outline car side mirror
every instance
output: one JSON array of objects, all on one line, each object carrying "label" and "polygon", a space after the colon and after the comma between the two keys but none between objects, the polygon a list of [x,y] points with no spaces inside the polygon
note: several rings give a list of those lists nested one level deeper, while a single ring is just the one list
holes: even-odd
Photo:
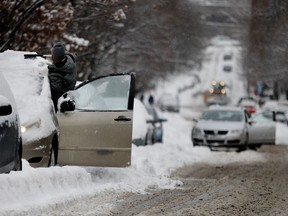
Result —
[{"label": "car side mirror", "polygon": [[65,112],[70,111],[74,111],[75,109],[75,102],[73,100],[69,99],[70,100],[65,100],[61,102],[60,107],[60,112],[64,113]]},{"label": "car side mirror", "polygon": [[12,106],[9,104],[7,105],[0,106],[0,116],[6,116],[11,114],[12,112]]}]

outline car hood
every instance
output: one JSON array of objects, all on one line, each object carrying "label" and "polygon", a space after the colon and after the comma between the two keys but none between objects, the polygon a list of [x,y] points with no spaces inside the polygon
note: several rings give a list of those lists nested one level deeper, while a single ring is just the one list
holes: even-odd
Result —
[{"label": "car hood", "polygon": [[218,121],[206,121],[202,120],[198,122],[196,126],[201,129],[206,130],[232,130],[243,129],[244,127],[244,122],[236,122]]}]

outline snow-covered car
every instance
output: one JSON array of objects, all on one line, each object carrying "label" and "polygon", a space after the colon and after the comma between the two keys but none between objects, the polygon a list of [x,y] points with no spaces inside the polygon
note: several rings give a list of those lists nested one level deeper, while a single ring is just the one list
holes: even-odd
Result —
[{"label": "snow-covered car", "polygon": [[153,120],[148,122],[152,124],[153,128],[152,141],[154,143],[158,143],[156,142],[162,143],[163,141],[163,137],[164,131],[163,126],[163,122],[165,122],[168,120],[160,115],[162,114],[160,110],[154,106],[147,106],[146,108],[148,112],[153,118]]},{"label": "snow-covered car", "polygon": [[179,112],[180,110],[180,106],[179,97],[170,93],[163,93],[165,94],[161,95],[157,103],[159,107],[162,111],[175,112]]},{"label": "snow-covered car", "polygon": [[100,77],[86,81],[76,87],[74,91],[69,91],[62,96],[58,101],[58,105],[60,112],[56,112],[60,128],[60,140],[58,152],[58,164],[63,165],[97,166],[108,167],[128,167],[131,163],[132,131],[134,96],[135,76],[132,72],[125,74],[114,74]]},{"label": "snow-covered car", "polygon": [[7,173],[13,170],[17,171],[22,169],[22,145],[21,134],[20,123],[18,115],[16,103],[12,92],[4,76],[0,73],[0,173]]},{"label": "snow-covered car", "polygon": [[149,114],[144,104],[137,98],[135,98],[134,101],[134,105],[133,130],[132,139],[133,144],[134,144],[138,146],[149,145],[153,144],[153,126],[150,122],[154,121],[153,120],[153,116]]},{"label": "snow-covered car", "polygon": [[0,71],[2,71],[13,91],[18,109],[21,125],[23,148],[23,158],[29,162],[31,166],[36,167],[54,165],[55,163],[55,151],[57,151],[58,145],[58,138],[59,133],[57,120],[51,98],[47,66],[48,60],[38,57],[34,59],[25,59],[23,54],[33,54],[29,52],[25,52],[8,50],[0,54]]},{"label": "snow-covered car", "polygon": [[66,93],[59,99],[58,106],[61,110],[56,115],[51,97],[50,87],[48,77],[47,60],[40,57],[32,59],[24,59],[24,55],[30,52],[8,51],[0,54],[0,69],[4,74],[8,81],[15,96],[16,102],[19,109],[19,115],[22,126],[23,142],[23,158],[27,160],[34,167],[59,164],[60,165],[96,166],[115,167],[122,167],[129,166],[131,162],[132,129],[133,113],[133,104],[135,80],[134,74],[115,74],[96,78],[82,83],[73,90]]},{"label": "snow-covered car", "polygon": [[194,146],[206,146],[211,149],[222,148],[220,147],[230,148],[232,147],[237,149],[242,150],[247,148],[249,136],[248,131],[248,114],[245,110],[238,107],[214,106],[203,112],[199,120],[193,128],[192,131],[192,141]]}]

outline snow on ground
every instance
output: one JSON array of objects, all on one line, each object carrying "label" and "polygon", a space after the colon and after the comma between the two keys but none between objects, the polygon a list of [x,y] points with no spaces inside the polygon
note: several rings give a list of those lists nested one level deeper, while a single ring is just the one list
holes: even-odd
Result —
[{"label": "snow on ground", "polygon": [[[104,194],[124,192],[147,193],[149,189],[174,188],[182,183],[177,180],[171,179],[170,175],[172,171],[182,166],[199,162],[204,162],[217,165],[236,162],[247,163],[253,161],[264,161],[265,157],[256,151],[248,150],[240,153],[232,152],[211,152],[208,148],[202,147],[197,147],[193,148],[191,140],[191,130],[193,126],[192,118],[199,116],[199,107],[203,106],[200,99],[193,98],[196,87],[180,94],[181,104],[186,104],[180,113],[163,113],[164,117],[168,119],[168,122],[164,123],[164,144],[158,143],[151,146],[132,146],[132,165],[127,168],[112,168],[68,166],[44,168],[34,168],[30,167],[27,161],[23,160],[23,171],[0,175],[0,215],[14,214],[26,212],[25,214],[29,216],[29,210],[35,208],[39,209],[47,207],[53,208],[58,203],[62,202],[66,203],[72,200],[99,193]],[[195,77],[191,76],[191,74],[183,75],[177,78],[165,80],[165,89],[173,90],[177,92],[179,87],[183,87],[183,82],[194,82]],[[277,124],[276,141],[277,144],[288,144],[287,126]],[[158,96],[163,90],[162,83],[154,92]],[[109,211],[110,206],[106,206],[102,211]]]}]

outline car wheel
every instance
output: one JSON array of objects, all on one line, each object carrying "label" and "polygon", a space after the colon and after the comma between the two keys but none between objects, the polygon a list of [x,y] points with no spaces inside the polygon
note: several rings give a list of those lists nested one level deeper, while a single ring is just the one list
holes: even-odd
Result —
[{"label": "car wheel", "polygon": [[209,147],[210,151],[214,151],[212,152],[216,151],[216,149],[212,147]]},{"label": "car wheel", "polygon": [[55,166],[57,165],[58,149],[58,141],[57,136],[55,136],[53,137],[52,146],[50,150],[50,155],[48,165],[48,167]]},{"label": "car wheel", "polygon": [[255,145],[252,145],[250,146],[249,147],[250,150],[255,150],[256,152],[257,148]]},{"label": "car wheel", "polygon": [[248,144],[249,140],[249,138],[248,134],[246,134],[245,143],[244,141],[244,146],[239,147],[237,152],[239,152],[247,150],[248,146],[250,148]]}]

